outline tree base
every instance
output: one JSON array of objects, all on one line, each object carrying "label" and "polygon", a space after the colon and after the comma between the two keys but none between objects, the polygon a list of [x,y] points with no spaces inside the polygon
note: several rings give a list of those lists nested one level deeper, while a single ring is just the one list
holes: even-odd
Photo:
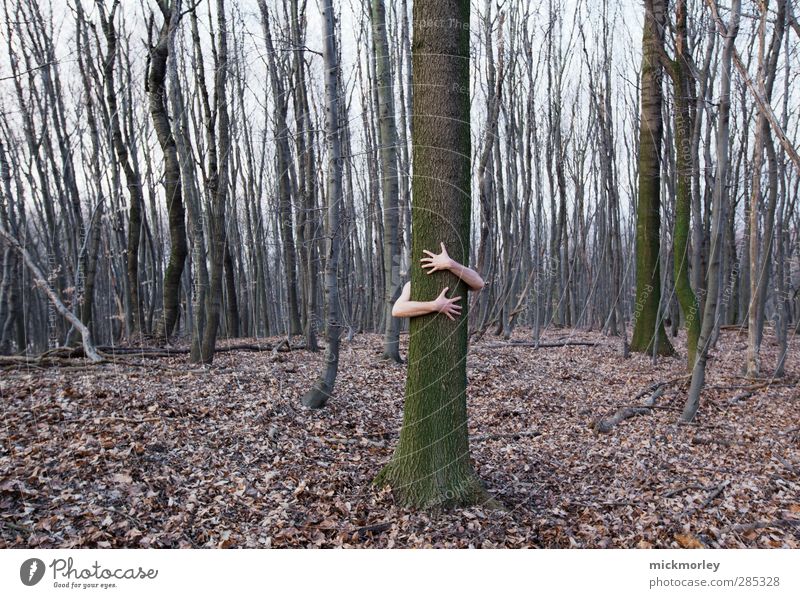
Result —
[{"label": "tree base", "polygon": [[398,364],[403,364],[404,362],[399,353],[389,353],[384,351],[381,357],[381,359],[388,361],[392,361]]},{"label": "tree base", "polygon": [[[664,332],[663,335],[659,340],[658,344],[657,355],[664,357],[670,357],[676,354],[675,350]],[[649,340],[646,344],[635,340],[632,340],[630,344],[630,351],[649,355],[653,355],[653,341]]]},{"label": "tree base", "polygon": [[393,460],[378,473],[372,483],[375,487],[391,486],[394,502],[401,507],[436,510],[480,506],[484,508],[507,511],[508,509],[488,492],[479,478],[472,472],[466,473],[459,479],[449,479],[446,483],[432,475],[425,476],[415,475],[411,472],[401,470]]},{"label": "tree base", "polygon": [[321,388],[319,384],[318,384],[302,396],[301,401],[302,405],[310,409],[323,409],[331,395],[327,389]]}]

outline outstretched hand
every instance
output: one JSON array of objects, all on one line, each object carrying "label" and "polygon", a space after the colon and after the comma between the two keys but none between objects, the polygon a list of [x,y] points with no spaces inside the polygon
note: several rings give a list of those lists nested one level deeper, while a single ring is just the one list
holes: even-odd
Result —
[{"label": "outstretched hand", "polygon": [[422,250],[428,257],[424,257],[420,260],[422,269],[426,269],[427,274],[432,274],[433,272],[450,269],[452,266],[452,261],[447,252],[444,243],[440,243],[441,249],[441,254],[436,254],[427,250]]},{"label": "outstretched hand", "polygon": [[461,313],[461,306],[457,303],[461,298],[460,296],[449,298],[445,297],[446,293],[449,289],[449,287],[445,287],[437,298],[433,302],[435,310],[445,315],[451,320],[455,320],[455,316],[459,316]]}]

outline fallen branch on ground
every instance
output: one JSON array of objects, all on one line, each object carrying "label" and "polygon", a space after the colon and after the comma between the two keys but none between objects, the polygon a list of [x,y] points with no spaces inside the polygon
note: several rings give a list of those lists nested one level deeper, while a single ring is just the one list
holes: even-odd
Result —
[{"label": "fallen branch on ground", "polygon": [[[81,359],[86,357],[85,347],[56,347],[36,356],[0,356],[0,367],[26,366],[31,367],[51,367],[74,366],[73,359]],[[164,348],[142,347],[112,346],[101,346],[96,348],[101,361],[96,361],[90,357],[93,363],[120,363],[124,365],[137,365],[122,361],[114,361],[113,356],[125,356],[147,358],[164,358],[173,357],[191,353],[189,348]],[[217,348],[215,353],[222,353],[238,351],[263,352],[289,352],[305,348],[305,344],[295,345],[290,345],[284,340],[277,345],[268,344],[240,344]]]},{"label": "fallen branch on ground", "polygon": [[669,491],[664,494],[664,498],[671,498],[681,493],[691,489],[702,489],[702,486],[694,484],[692,485],[686,485],[675,488]]},{"label": "fallen branch on ground", "polygon": [[490,348],[511,347],[529,347],[537,349],[540,348],[553,348],[569,346],[598,346],[600,343],[590,341],[568,340],[569,341],[553,342],[518,341],[516,341],[487,343],[481,346]]},{"label": "fallen branch on ground", "polygon": [[512,438],[535,437],[542,435],[542,432],[535,430],[528,430],[530,431],[525,431],[506,433],[490,434],[470,437],[470,441],[478,441],[499,439],[506,438]]},{"label": "fallen branch on ground", "polygon": [[34,286],[41,288],[60,315],[66,319],[81,335],[85,355],[93,362],[102,362],[103,358],[98,352],[93,342],[90,330],[61,300],[57,292],[52,287],[25,247],[9,232],[0,224],[0,237],[4,238],[22,257],[25,265],[31,273]]},{"label": "fallen branch on ground", "polygon": [[[105,346],[98,348],[107,353],[114,354],[114,353],[147,357],[168,357],[190,353],[190,348],[176,348],[118,347]],[[231,345],[217,348],[214,353],[222,353],[238,351],[263,352],[287,352],[304,348],[306,345],[289,345],[284,339],[277,346],[270,343],[262,344],[256,344],[248,343]]]},{"label": "fallen branch on ground", "polygon": [[624,407],[617,410],[614,415],[608,418],[602,418],[596,421],[592,426],[594,430],[599,433],[609,433],[616,425],[625,420],[636,416],[651,413],[657,399],[663,395],[667,382],[658,382],[635,397],[639,398],[652,390],[652,394],[643,405],[634,407]]},{"label": "fallen branch on ground", "polygon": [[721,533],[731,533],[729,532],[740,533],[747,532],[771,527],[798,526],[800,525],[800,519],[780,519],[772,521],[758,521],[746,524],[735,524],[721,530]]},{"label": "fallen branch on ground", "polygon": [[741,442],[725,438],[716,438],[710,437],[696,436],[692,438],[691,443],[694,445],[706,445],[715,444],[724,446],[739,445],[744,444]]},{"label": "fallen branch on ground", "polygon": [[381,533],[387,531],[391,528],[391,523],[385,522],[381,523],[364,526],[357,529],[354,533],[358,535],[359,539],[362,540],[366,539],[368,533]]},{"label": "fallen branch on ground", "polygon": [[[710,493],[706,499],[699,508],[699,510],[705,509],[715,499],[719,496],[730,483],[730,480],[726,480],[720,484]],[[697,510],[696,508],[692,511]]]}]

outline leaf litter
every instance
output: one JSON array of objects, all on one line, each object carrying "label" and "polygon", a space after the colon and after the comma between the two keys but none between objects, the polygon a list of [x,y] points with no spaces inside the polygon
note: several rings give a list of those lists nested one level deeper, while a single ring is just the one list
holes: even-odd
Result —
[{"label": "leaf litter", "polygon": [[[471,452],[476,471],[507,511],[475,507],[434,512],[395,507],[389,488],[374,488],[370,481],[391,455],[402,420],[405,367],[381,360],[382,337],[367,333],[343,344],[335,396],[322,411],[305,410],[298,401],[318,374],[324,355],[298,350],[279,354],[230,351],[218,354],[212,367],[191,366],[184,355],[88,367],[0,369],[3,423],[0,429],[0,547],[74,548],[81,547],[384,547],[672,548],[796,547],[800,546],[800,357],[800,341],[792,340],[784,378],[754,382],[740,376],[746,338],[725,329],[711,359],[697,425],[677,425],[685,394],[685,357],[661,358],[655,367],[648,356],[620,357],[620,340],[593,332],[552,329],[542,336],[548,343],[569,339],[598,343],[594,346],[519,347],[487,337],[471,345],[468,361]],[[621,422],[607,434],[597,434],[592,425],[623,407],[642,403],[634,398],[655,383],[675,380],[647,413]],[[762,350],[764,370],[775,363],[777,350],[767,333]],[[675,346],[686,346],[682,333]],[[519,331],[512,340],[525,340]]]}]

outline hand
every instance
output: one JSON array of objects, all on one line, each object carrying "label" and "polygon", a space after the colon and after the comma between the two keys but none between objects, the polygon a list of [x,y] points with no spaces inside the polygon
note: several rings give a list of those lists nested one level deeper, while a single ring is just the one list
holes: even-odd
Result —
[{"label": "hand", "polygon": [[430,268],[426,271],[429,275],[436,271],[445,270],[449,270],[452,266],[453,262],[446,251],[444,243],[440,243],[442,252],[438,255],[426,250],[422,251],[430,257],[424,257],[420,260],[422,269]]},{"label": "hand", "polygon": [[435,311],[442,313],[452,320],[456,320],[454,316],[460,316],[461,312],[461,306],[456,303],[462,298],[460,296],[449,298],[445,297],[446,292],[449,290],[449,287],[445,287],[437,298],[433,302]]}]

